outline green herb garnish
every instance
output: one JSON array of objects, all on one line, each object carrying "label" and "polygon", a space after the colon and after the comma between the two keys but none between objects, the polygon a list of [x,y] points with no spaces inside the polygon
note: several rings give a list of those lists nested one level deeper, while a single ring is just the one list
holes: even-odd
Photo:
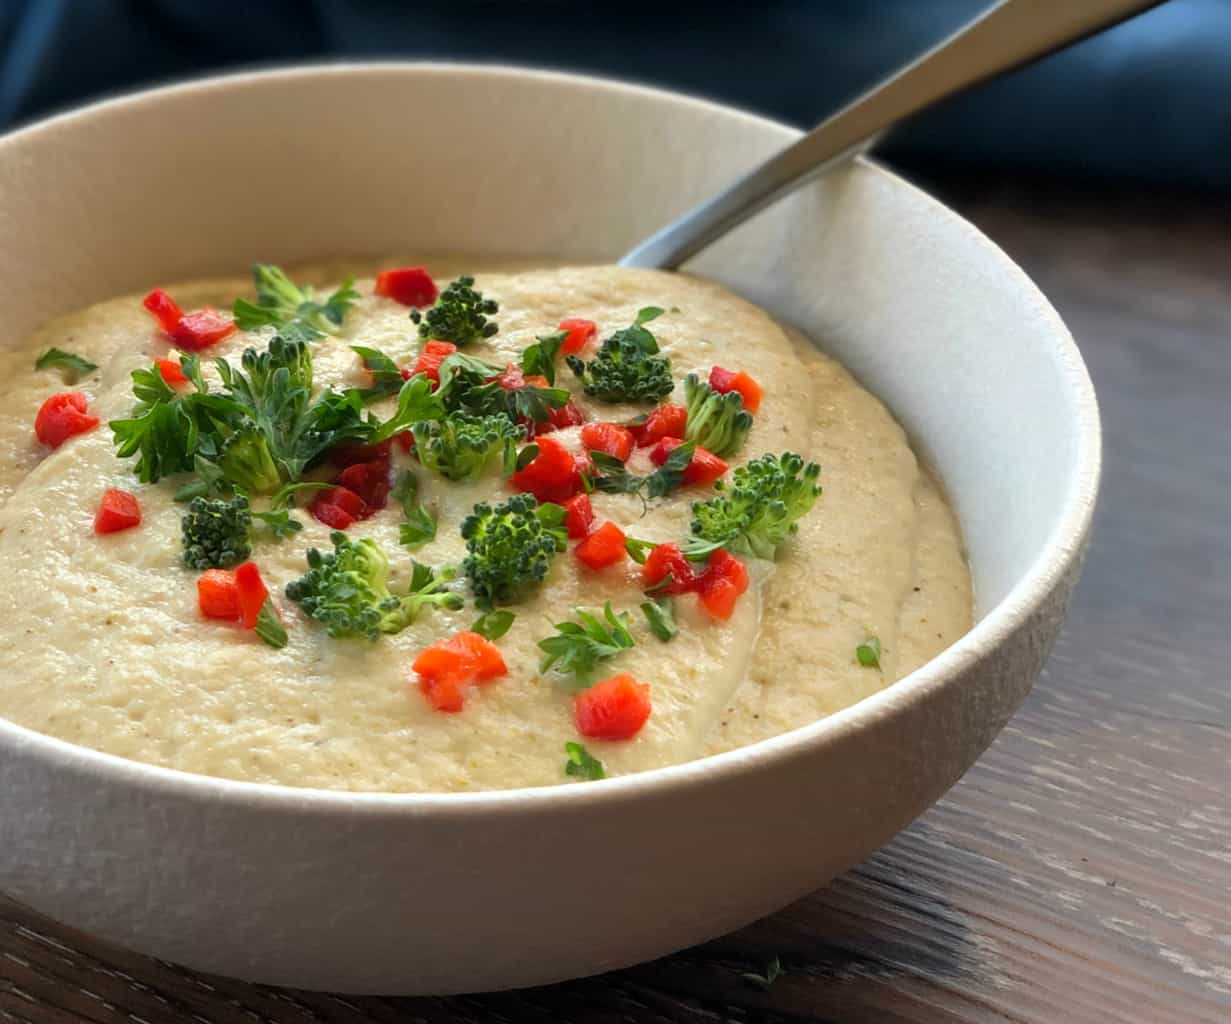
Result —
[{"label": "green herb garnish", "polygon": [[538,336],[537,343],[526,348],[521,356],[521,368],[526,375],[542,375],[550,385],[555,385],[555,362],[560,349],[568,336],[568,330],[559,330],[548,335]]},{"label": "green herb garnish", "polygon": [[538,645],[544,653],[539,670],[545,672],[553,668],[562,673],[573,675],[578,688],[583,688],[593,683],[598,663],[634,646],[635,642],[629,628],[631,624],[627,613],[616,615],[609,602],[604,607],[601,620],[597,615],[582,609],[574,609],[578,622],[568,621],[554,624],[558,634],[539,641]]},{"label": "green herb garnish", "polygon": [[98,365],[75,354],[53,347],[43,353],[35,361],[35,371],[54,368],[64,371],[64,377],[67,383],[75,383],[79,377],[90,373],[97,369]]},{"label": "green herb garnish", "polygon": [[513,612],[503,609],[495,609],[480,616],[471,627],[473,631],[491,641],[495,641],[508,632],[516,617]]},{"label": "green herb garnish", "polygon": [[271,598],[267,597],[259,612],[255,628],[256,634],[269,646],[278,649],[285,647],[288,642],[288,634],[275,609]]},{"label": "green herb garnish", "polygon": [[348,278],[340,288],[322,302],[318,301],[312,288],[295,284],[280,267],[268,264],[255,264],[252,269],[257,295],[256,303],[244,298],[236,299],[233,308],[233,318],[241,330],[250,330],[266,326],[282,329],[295,324],[299,328],[308,328],[305,333],[319,335],[337,333],[348,310],[360,296]]},{"label": "green herb garnish", "polygon": [[859,664],[864,667],[880,668],[881,647],[879,638],[872,636],[856,647],[856,657]]},{"label": "green herb garnish", "polygon": [[606,778],[606,772],[602,761],[592,756],[582,744],[575,742],[566,742],[565,747],[566,756],[565,769],[566,775],[580,778],[589,781],[594,781]]},{"label": "green herb garnish", "polygon": [[403,508],[404,520],[400,526],[400,543],[409,548],[416,548],[435,539],[437,532],[437,523],[435,517],[418,499],[419,487],[417,477],[409,470],[404,470],[398,475],[391,493],[394,498],[400,502]]},{"label": "green herb garnish", "polygon": [[658,639],[664,642],[670,642],[678,633],[674,615],[674,603],[669,596],[661,598],[648,600],[640,604],[640,608],[646,618],[651,631]]}]

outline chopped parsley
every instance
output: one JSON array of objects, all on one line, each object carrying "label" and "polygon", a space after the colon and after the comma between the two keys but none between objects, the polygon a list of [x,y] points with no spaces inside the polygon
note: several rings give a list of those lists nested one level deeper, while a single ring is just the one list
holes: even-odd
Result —
[{"label": "chopped parsley", "polygon": [[515,613],[504,609],[495,609],[480,616],[471,627],[473,632],[477,633],[490,641],[495,641],[504,635],[511,627],[516,617]]},{"label": "chopped parsley", "polygon": [[52,347],[40,355],[35,362],[35,371],[54,368],[64,371],[63,375],[67,383],[75,383],[79,377],[90,373],[98,368],[96,364],[77,355],[58,348]]},{"label": "chopped parsley", "polygon": [[877,637],[872,636],[856,647],[856,657],[859,664],[864,667],[880,668],[881,643]]},{"label": "chopped parsley", "polygon": [[559,672],[573,675],[577,688],[585,688],[595,681],[596,670],[599,663],[635,646],[635,641],[630,631],[630,620],[627,613],[616,614],[608,601],[604,607],[601,620],[597,614],[575,608],[576,621],[567,621],[555,624],[557,634],[537,642],[544,655],[539,666],[542,673],[554,668]]},{"label": "chopped parsley", "polygon": [[565,767],[566,775],[580,778],[589,781],[594,781],[606,778],[606,772],[602,761],[592,756],[582,744],[575,742],[566,742],[565,747],[566,756]]},{"label": "chopped parsley", "polygon": [[660,641],[669,642],[678,634],[678,628],[675,622],[674,613],[674,604],[670,596],[647,600],[640,604],[640,608],[647,620],[650,630]]}]

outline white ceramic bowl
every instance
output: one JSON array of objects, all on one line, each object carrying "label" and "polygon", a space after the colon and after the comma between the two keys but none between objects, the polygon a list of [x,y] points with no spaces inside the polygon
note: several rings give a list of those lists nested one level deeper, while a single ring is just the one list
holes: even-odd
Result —
[{"label": "white ceramic bowl", "polygon": [[[713,937],[784,906],[865,857],[946,792],[992,740],[1029,690],[1058,631],[1086,542],[1099,474],[1100,430],[1091,383],[1067,331],[1036,288],[1002,252],[949,210],[874,164],[864,160],[785,201],[706,253],[693,267],[809,331],[887,402],[939,469],[962,521],[978,595],[978,625],[940,657],[885,691],[812,726],[721,756],[597,784],[464,795],[352,795],[222,781],[127,762],[0,723],[0,890],[55,918],[126,946],[204,970],[273,983],[356,992],[442,993],[538,984],[628,965]],[[493,67],[373,65],[318,67],[221,78],[135,95],[66,114],[0,139],[0,306],[6,345],[57,314],[168,279],[239,270],[256,258],[284,263],[343,254],[462,251],[606,261],[796,135],[789,127],[679,95],[582,78]]]}]

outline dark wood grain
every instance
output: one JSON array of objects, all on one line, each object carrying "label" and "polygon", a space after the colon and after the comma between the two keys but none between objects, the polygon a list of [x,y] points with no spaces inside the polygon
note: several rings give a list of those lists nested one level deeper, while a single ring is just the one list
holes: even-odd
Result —
[{"label": "dark wood grain", "polygon": [[[1108,468],[1093,548],[1068,627],[1040,684],[998,741],[948,797],[872,859],[820,892],[739,933],[635,969],[542,990],[451,999],[354,998],[268,989],[201,975],[92,942],[0,898],[0,1022],[129,1024],[173,1020],[322,1024],[358,1021],[862,1021],[1210,1022],[1231,1020],[1231,431],[1231,218],[1215,200],[1071,194],[1020,184],[949,189],[956,203],[1032,273],[1061,310],[1084,349],[1102,400]],[[786,973],[766,992],[741,977],[778,956]]]}]

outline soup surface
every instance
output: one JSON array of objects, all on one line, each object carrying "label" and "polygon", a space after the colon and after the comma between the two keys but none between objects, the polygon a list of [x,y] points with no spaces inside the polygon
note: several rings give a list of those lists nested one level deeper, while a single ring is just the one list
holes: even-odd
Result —
[{"label": "soup surface", "polygon": [[[212,502],[230,501],[233,491],[206,466],[141,482],[134,457],[119,458],[109,422],[134,415],[134,373],[182,353],[137,296],[123,296],[58,320],[0,357],[7,392],[0,419],[0,714],[25,727],[124,757],[196,773],[294,786],[370,791],[457,791],[547,785],[640,771],[738,747],[814,721],[880,690],[935,655],[971,626],[971,585],[954,516],[888,410],[841,367],[722,286],[684,275],[599,266],[485,271],[471,263],[441,260],[426,264],[442,289],[455,273],[472,271],[499,331],[460,346],[463,355],[500,368],[519,365],[538,339],[573,405],[512,439],[518,472],[497,452],[477,476],[462,461],[442,462],[456,482],[414,454],[436,436],[421,427],[377,451],[339,443],[281,480],[340,484],[367,501],[342,517],[348,497],[335,490],[298,489],[287,517],[302,527],[280,539],[261,518],[249,526],[250,553],[286,642],[273,647],[241,622],[202,614],[199,566],[185,565],[182,488],[213,483]],[[490,602],[515,616],[501,636],[490,615],[484,625],[504,671],[480,669],[450,648],[439,666],[420,660],[424,651],[474,627],[482,612],[460,526],[480,502],[498,505],[526,486],[557,503],[587,489],[595,540],[558,538],[542,582],[527,579]],[[364,388],[363,416],[384,425],[396,414],[401,377],[371,372],[351,346],[365,346],[413,372],[427,339],[457,330],[425,308],[420,331],[403,301],[374,292],[374,277],[362,276],[334,324],[329,310],[308,317],[313,394]],[[764,530],[727,537],[722,556],[707,553],[693,525],[694,505],[739,492],[739,466],[789,451],[819,465],[822,493],[776,550],[765,551]],[[333,550],[332,525],[349,545],[370,538],[388,560],[397,621],[375,637],[335,635],[291,584],[308,573],[307,549]],[[638,402],[590,394],[560,353],[557,325],[571,317],[594,322],[576,363],[596,390],[600,345],[618,331],[642,346],[648,333],[668,361],[674,393]],[[686,405],[685,377],[714,382],[715,422],[705,425],[697,406],[673,430],[724,449],[721,492],[709,481],[695,449],[682,462],[640,422],[663,404]],[[213,359],[241,368],[241,354],[295,328],[293,308],[271,325],[236,331],[200,351],[203,381],[215,395],[224,389]],[[43,402],[56,392],[80,392],[99,424],[49,447],[32,428]],[[532,420],[535,400],[559,401],[540,373],[542,348],[520,375],[504,376],[481,400],[500,403],[531,378],[509,415]],[[237,278],[166,286],[187,312],[211,305],[225,311],[254,284]],[[135,496],[140,523],[99,534],[100,503],[107,488]],[[694,557],[661,580],[626,552],[654,561],[653,544],[675,544]],[[610,643],[569,642],[557,624],[578,621],[577,608],[596,614]],[[416,561],[443,574],[411,620],[405,601]],[[36,357],[54,347],[97,365],[71,381],[72,368],[33,369]],[[342,276],[336,267],[295,272],[323,304]],[[534,466],[563,445],[577,471],[570,483]],[[751,393],[717,401],[748,376],[762,394],[749,428],[737,420],[738,404],[757,405]],[[624,469],[623,432],[582,433],[597,422],[620,426],[634,436]],[[564,659],[545,669],[542,641],[559,636]],[[236,561],[223,558],[217,578],[225,605]],[[270,509],[268,486],[250,497],[252,511]],[[586,464],[598,438],[617,453]],[[733,554],[742,570],[710,568]],[[180,342],[200,343],[190,324]]]}]

